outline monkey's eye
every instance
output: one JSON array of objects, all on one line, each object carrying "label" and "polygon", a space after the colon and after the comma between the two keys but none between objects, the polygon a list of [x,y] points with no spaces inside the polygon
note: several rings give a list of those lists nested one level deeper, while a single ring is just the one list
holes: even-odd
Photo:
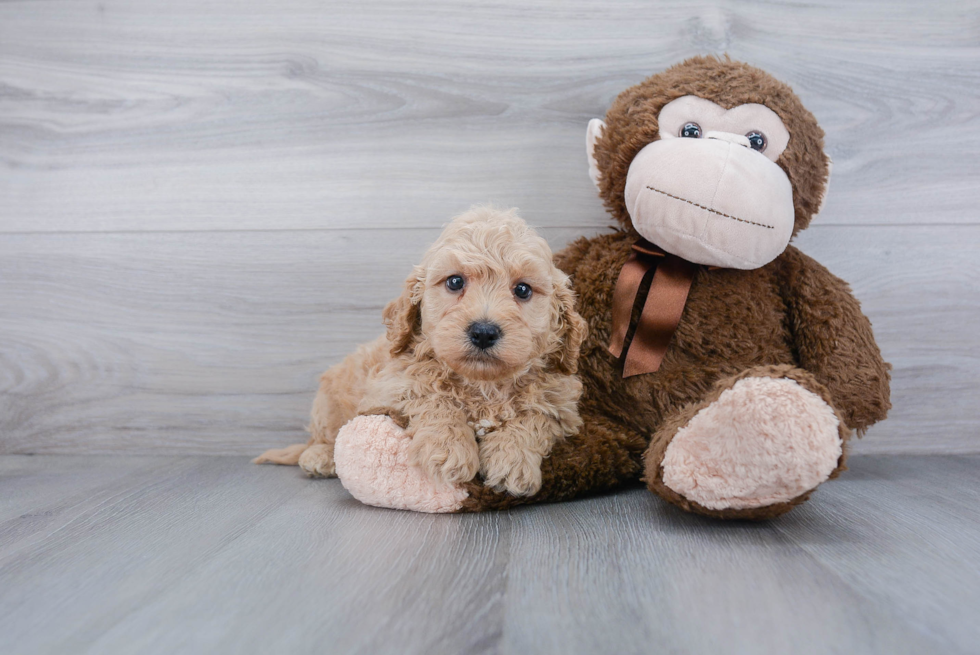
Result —
[{"label": "monkey's eye", "polygon": [[701,138],[701,127],[697,123],[689,122],[684,124],[680,131],[680,136],[690,138]]},{"label": "monkey's eye", "polygon": [[767,144],[767,140],[764,134],[758,131],[750,131],[746,136],[752,149],[762,153],[766,148]]},{"label": "monkey's eye", "polygon": [[522,282],[517,284],[514,288],[514,295],[518,298],[522,300],[527,300],[531,297],[532,293],[532,288],[527,284]]},{"label": "monkey's eye", "polygon": [[463,277],[459,275],[451,275],[446,281],[446,286],[448,290],[453,292],[461,290],[465,286],[465,281]]}]

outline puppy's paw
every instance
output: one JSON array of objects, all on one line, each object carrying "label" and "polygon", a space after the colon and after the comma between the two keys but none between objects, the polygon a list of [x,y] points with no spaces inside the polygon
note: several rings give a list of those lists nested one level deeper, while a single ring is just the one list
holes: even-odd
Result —
[{"label": "puppy's paw", "polygon": [[480,468],[479,451],[475,439],[463,437],[455,438],[415,433],[409,451],[410,458],[413,464],[427,473],[434,481],[453,484],[466,482],[474,478]]},{"label": "puppy's paw", "polygon": [[516,496],[532,496],[540,490],[542,483],[541,465],[542,457],[536,453],[523,450],[509,443],[494,440],[482,442],[480,450],[481,470],[485,485],[499,492],[506,492]]},{"label": "puppy's paw", "polygon": [[298,464],[303,471],[310,477],[336,477],[333,453],[333,447],[325,444],[315,444],[307,448],[299,457]]}]

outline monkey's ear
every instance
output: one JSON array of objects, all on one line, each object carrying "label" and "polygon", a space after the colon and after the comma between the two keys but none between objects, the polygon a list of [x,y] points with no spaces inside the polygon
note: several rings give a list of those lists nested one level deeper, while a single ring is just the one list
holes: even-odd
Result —
[{"label": "monkey's ear", "polygon": [[825,154],[827,162],[827,176],[817,210],[814,212],[813,216],[818,215],[824,208],[829,188],[833,164],[832,158],[828,155]]},{"label": "monkey's ear", "polygon": [[606,126],[602,119],[594,118],[589,121],[587,130],[586,141],[587,153],[589,164],[589,175],[595,186],[599,188],[600,173],[595,155],[595,149],[596,141],[601,137]]}]

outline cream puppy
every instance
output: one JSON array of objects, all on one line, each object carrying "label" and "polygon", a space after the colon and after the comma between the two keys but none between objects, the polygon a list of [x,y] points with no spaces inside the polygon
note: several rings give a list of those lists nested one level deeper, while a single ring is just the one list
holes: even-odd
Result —
[{"label": "cream puppy", "polygon": [[299,464],[310,476],[334,476],[333,445],[339,429],[357,414],[388,414],[411,433],[410,459],[437,482],[462,483],[481,473],[486,485],[517,495],[533,495],[541,487],[541,464],[558,438],[577,433],[582,423],[576,408],[583,387],[575,375],[579,351],[587,326],[576,312],[568,277],[553,265],[550,247],[515,212],[476,207],[452,221],[407,278],[404,293],[383,310],[387,334],[366,345],[323,374],[313,408],[309,442],[263,453],[255,463]]}]

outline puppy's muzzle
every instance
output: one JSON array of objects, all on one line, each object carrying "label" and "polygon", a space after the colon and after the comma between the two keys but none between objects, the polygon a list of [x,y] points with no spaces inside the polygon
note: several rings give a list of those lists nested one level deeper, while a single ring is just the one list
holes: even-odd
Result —
[{"label": "puppy's muzzle", "polygon": [[488,322],[474,322],[469,327],[467,333],[471,343],[481,350],[485,350],[491,347],[501,338],[502,332],[499,326],[494,323]]}]

